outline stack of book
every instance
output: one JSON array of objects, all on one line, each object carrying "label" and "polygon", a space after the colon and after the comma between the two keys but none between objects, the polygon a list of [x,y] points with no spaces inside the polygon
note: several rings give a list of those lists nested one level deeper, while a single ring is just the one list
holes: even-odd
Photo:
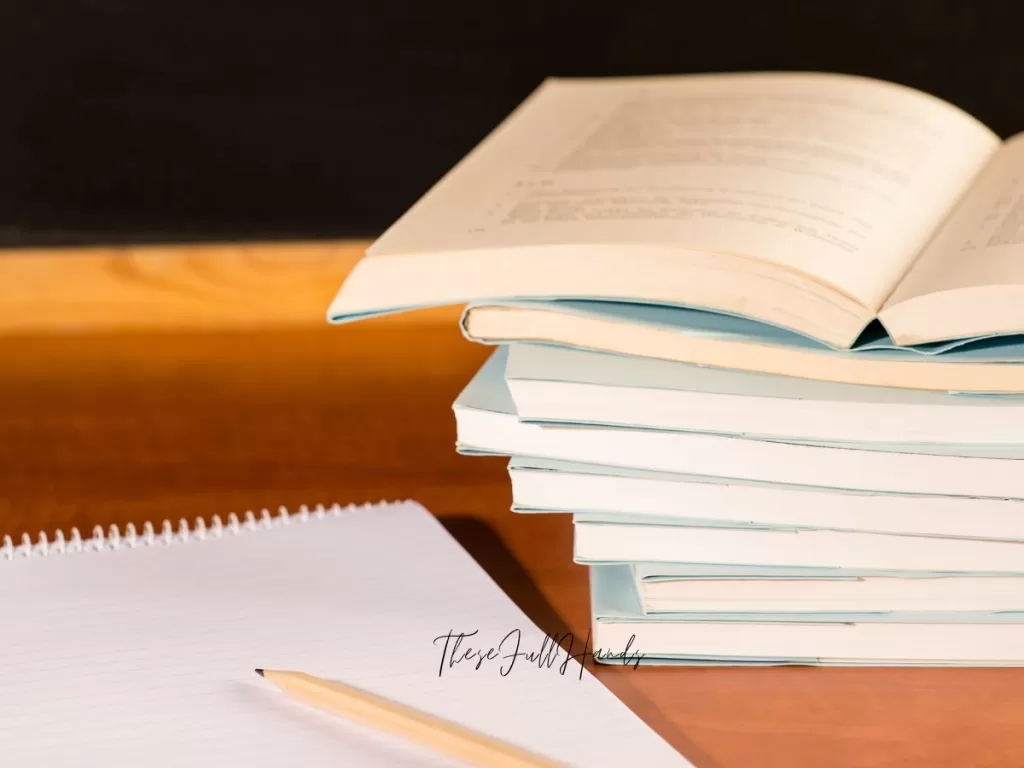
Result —
[{"label": "stack of book", "polygon": [[454,403],[460,452],[507,455],[515,512],[572,514],[576,561],[590,567],[595,644],[613,654],[629,649],[646,663],[1024,665],[1024,241],[1024,137],[1003,142],[975,119],[936,98],[893,84],[835,74],[748,74],[547,82],[381,238],[345,282],[329,313],[335,323],[424,305],[467,303],[462,330],[474,341],[500,345]]}]

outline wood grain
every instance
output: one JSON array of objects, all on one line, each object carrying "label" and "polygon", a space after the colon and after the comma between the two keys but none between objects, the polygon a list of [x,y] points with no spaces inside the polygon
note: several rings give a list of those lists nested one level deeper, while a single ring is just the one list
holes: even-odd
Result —
[{"label": "wood grain", "polygon": [[[0,345],[0,531],[42,531],[200,516],[303,503],[414,498],[431,508],[508,593],[547,631],[570,628],[584,638],[588,625],[586,574],[571,562],[571,521],[561,516],[517,516],[508,512],[510,498],[504,460],[456,456],[450,403],[488,352],[462,340],[454,325],[376,320],[350,326],[202,332],[8,335]],[[713,669],[601,667],[597,674],[612,690],[699,766],[1019,766],[1024,764],[1024,669]]]},{"label": "wood grain", "polygon": [[[314,242],[108,247],[85,249],[13,250],[0,252],[0,333],[49,332],[91,332],[117,330],[157,330],[272,327],[318,327],[324,324],[326,309],[343,280],[365,250],[367,241]],[[454,307],[393,316],[389,319],[400,323],[453,322],[459,311]]]}]

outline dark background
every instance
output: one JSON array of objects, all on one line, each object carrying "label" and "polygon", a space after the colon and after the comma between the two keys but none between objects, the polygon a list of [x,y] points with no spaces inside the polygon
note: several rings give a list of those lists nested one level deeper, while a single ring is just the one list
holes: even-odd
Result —
[{"label": "dark background", "polygon": [[1020,2],[832,0],[563,2],[559,0],[378,2],[221,0],[5,0],[0,6],[0,245],[373,235],[381,231],[548,75],[610,75],[752,70],[828,70],[874,76],[924,89],[967,109],[1004,136],[1024,129],[1024,16]]}]

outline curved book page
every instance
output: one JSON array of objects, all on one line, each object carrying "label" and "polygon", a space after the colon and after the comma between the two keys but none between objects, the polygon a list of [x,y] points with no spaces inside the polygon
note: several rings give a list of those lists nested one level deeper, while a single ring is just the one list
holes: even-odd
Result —
[{"label": "curved book page", "polygon": [[839,74],[759,74],[549,81],[378,240],[344,285],[329,313],[338,320],[408,307],[489,298],[565,297],[627,300],[705,307],[751,316],[801,331],[841,347],[850,346],[998,146],[998,138],[972,118],[944,102],[906,87]]},{"label": "curved book page", "polygon": [[896,342],[906,345],[998,334],[1024,334],[1024,134],[1017,134],[999,151],[887,302],[879,316]]}]

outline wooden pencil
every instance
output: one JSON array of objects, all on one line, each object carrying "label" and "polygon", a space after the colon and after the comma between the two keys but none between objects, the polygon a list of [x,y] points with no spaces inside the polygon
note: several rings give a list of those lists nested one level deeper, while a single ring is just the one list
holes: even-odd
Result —
[{"label": "wooden pencil", "polygon": [[351,720],[420,744],[473,765],[494,768],[555,768],[561,764],[500,741],[491,737],[366,691],[339,682],[321,679],[302,672],[264,669],[255,669],[256,673],[268,680],[286,694],[299,701]]}]

